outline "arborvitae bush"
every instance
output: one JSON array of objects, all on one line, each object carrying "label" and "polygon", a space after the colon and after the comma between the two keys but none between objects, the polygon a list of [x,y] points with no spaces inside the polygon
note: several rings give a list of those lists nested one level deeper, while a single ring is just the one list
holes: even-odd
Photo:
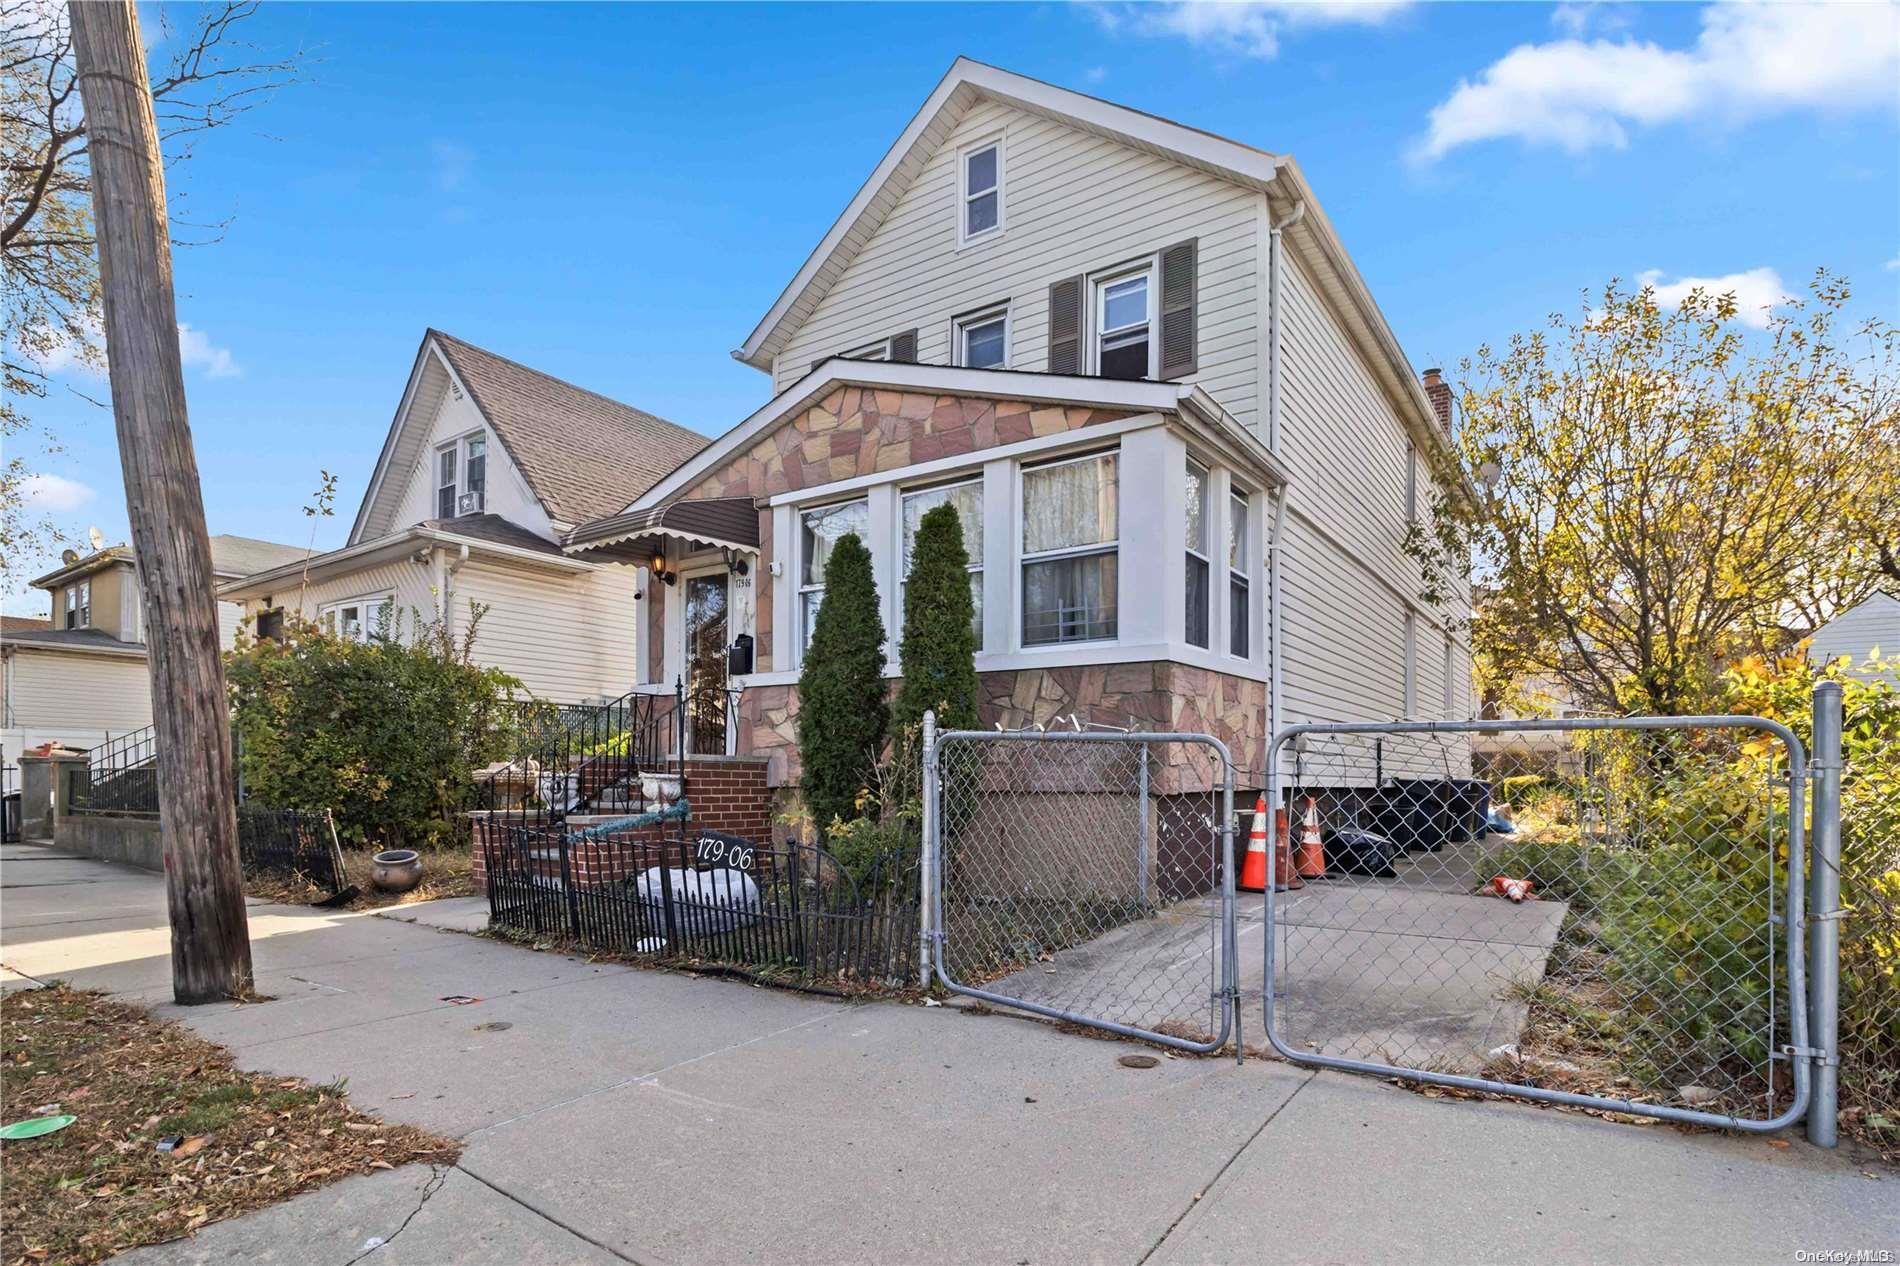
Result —
[{"label": "arborvitae bush", "polygon": [[884,635],[870,553],[854,532],[839,539],[825,564],[825,588],[800,675],[798,729],[802,793],[813,822],[822,833],[836,820],[849,821],[859,815],[858,802],[873,786],[875,766],[884,745],[890,718],[884,679]]}]

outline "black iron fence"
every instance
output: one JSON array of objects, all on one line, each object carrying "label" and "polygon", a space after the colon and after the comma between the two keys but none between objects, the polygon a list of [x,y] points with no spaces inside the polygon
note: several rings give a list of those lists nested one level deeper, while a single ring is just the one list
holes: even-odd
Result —
[{"label": "black iron fence", "polygon": [[765,975],[870,982],[910,981],[917,974],[918,856],[915,847],[877,851],[843,860],[821,848],[789,842],[774,845],[703,830],[660,839],[652,828],[593,836],[560,828],[512,827],[488,833],[484,859],[493,924],[537,935],[560,937],[619,954],[735,966]]},{"label": "black iron fence", "polygon": [[332,893],[343,891],[348,881],[330,810],[274,809],[247,802],[237,805],[237,816],[240,859],[245,875],[285,878],[301,878]]},{"label": "black iron fence", "polygon": [[15,843],[20,841],[22,836],[22,799],[19,767],[11,764],[0,765],[0,843]]},{"label": "black iron fence", "polygon": [[683,686],[677,683],[672,693],[631,693],[604,704],[556,704],[534,699],[515,705],[505,722],[510,753],[495,769],[476,778],[470,809],[508,814],[523,825],[553,826],[573,814],[613,812],[639,803],[641,775],[666,771],[682,752],[687,711]]},{"label": "black iron fence", "polygon": [[155,727],[149,726],[126,733],[91,750],[85,768],[70,768],[67,802],[70,812],[155,817],[159,811],[157,750]]}]

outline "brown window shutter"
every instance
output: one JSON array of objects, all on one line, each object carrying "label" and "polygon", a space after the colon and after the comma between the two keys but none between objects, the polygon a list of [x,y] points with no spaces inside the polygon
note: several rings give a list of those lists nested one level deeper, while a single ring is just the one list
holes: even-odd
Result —
[{"label": "brown window shutter", "polygon": [[1082,307],[1085,281],[1082,276],[1060,280],[1050,286],[1049,297],[1048,373],[1079,375],[1082,371]]},{"label": "brown window shutter", "polygon": [[892,336],[889,342],[889,357],[891,361],[898,363],[916,364],[917,360],[918,329],[911,329]]},{"label": "brown window shutter", "polygon": [[1163,380],[1174,380],[1195,373],[1198,367],[1196,302],[1197,282],[1197,239],[1190,239],[1162,250],[1160,258],[1160,340],[1158,377]]}]

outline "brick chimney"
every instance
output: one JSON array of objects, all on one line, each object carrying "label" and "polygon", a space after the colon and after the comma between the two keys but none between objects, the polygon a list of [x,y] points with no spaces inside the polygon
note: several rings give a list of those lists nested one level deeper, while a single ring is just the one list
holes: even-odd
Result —
[{"label": "brick chimney", "polygon": [[1440,368],[1428,368],[1422,374],[1422,385],[1439,423],[1448,437],[1453,433],[1453,390],[1449,383],[1443,382]]}]

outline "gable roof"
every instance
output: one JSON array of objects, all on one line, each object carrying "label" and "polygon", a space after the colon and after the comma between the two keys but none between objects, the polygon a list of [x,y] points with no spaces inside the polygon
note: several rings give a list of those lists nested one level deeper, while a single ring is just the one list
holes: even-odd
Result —
[{"label": "gable roof", "polygon": [[217,576],[242,576],[294,561],[300,561],[311,553],[310,549],[228,534],[217,534],[209,538],[213,574]]},{"label": "gable roof", "polygon": [[1286,230],[1285,241],[1315,273],[1321,290],[1396,405],[1426,444],[1443,444],[1442,433],[1418,377],[1291,155],[1275,154],[1160,117],[959,57],[733,357],[769,374],[776,354],[856,257],[938,147],[978,100],[990,99],[1140,149],[1261,192],[1284,214],[1303,208]]},{"label": "gable roof", "polygon": [[419,401],[428,417],[451,376],[465,390],[552,521],[573,524],[617,510],[710,441],[705,435],[552,376],[433,328],[426,331],[407,385],[349,539],[361,540],[390,470],[407,471],[404,431]]}]

